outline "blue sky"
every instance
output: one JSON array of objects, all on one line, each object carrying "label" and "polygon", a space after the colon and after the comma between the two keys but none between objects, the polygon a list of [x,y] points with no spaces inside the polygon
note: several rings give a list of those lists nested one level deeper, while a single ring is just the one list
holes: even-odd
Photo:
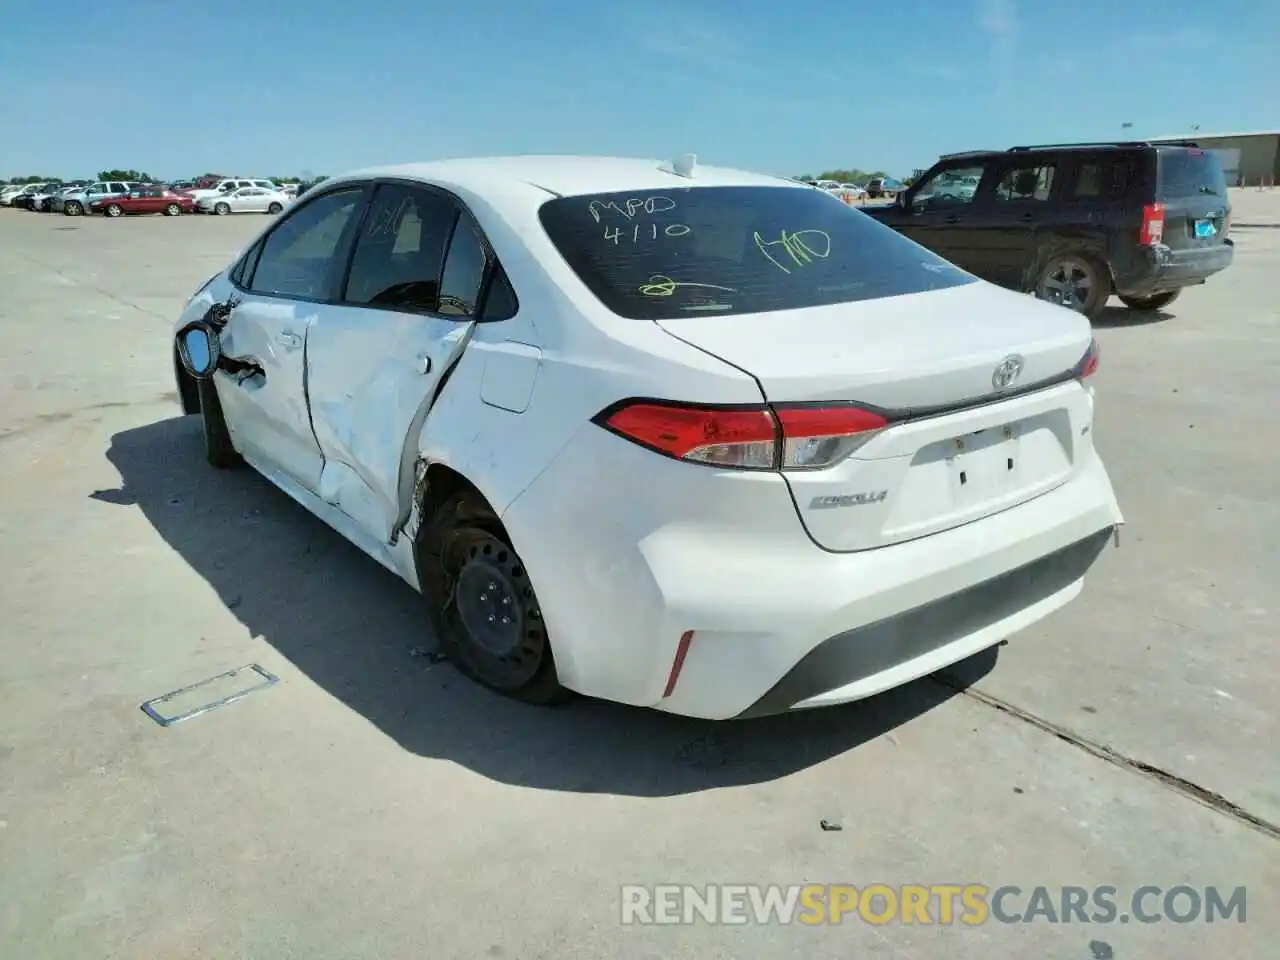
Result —
[{"label": "blue sky", "polygon": [[78,178],[108,167],[135,167],[174,179],[210,170],[261,175],[332,173],[368,164],[505,153],[594,153],[660,157],[694,151],[701,161],[791,175],[831,167],[883,168],[899,176],[952,150],[1119,136],[1126,120],[1132,136],[1269,128],[1280,128],[1280,4],[1272,0],[1073,0],[1069,3],[985,0],[810,4],[756,0],[545,0],[536,4],[512,0],[219,1],[195,13],[159,0],[68,0],[53,13],[8,16],[0,33],[0,176],[39,173]]}]

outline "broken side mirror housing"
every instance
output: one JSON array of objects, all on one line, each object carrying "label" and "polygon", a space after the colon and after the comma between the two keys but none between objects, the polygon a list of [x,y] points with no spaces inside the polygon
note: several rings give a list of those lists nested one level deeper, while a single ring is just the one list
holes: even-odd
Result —
[{"label": "broken side mirror housing", "polygon": [[183,327],[177,335],[177,344],[180,361],[187,373],[197,380],[209,379],[217,369],[221,360],[221,348],[219,334],[210,324],[203,320],[197,320]]}]

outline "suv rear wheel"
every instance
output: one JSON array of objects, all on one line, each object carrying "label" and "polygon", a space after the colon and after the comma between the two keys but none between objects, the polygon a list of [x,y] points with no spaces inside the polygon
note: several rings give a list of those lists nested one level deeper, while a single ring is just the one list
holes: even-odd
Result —
[{"label": "suv rear wheel", "polygon": [[1182,290],[1175,290],[1146,297],[1131,297],[1120,295],[1119,299],[1129,308],[1141,311],[1153,311],[1162,309],[1177,298]]},{"label": "suv rear wheel", "polygon": [[1038,274],[1034,289],[1035,295],[1040,299],[1072,309],[1092,319],[1102,311],[1110,294],[1110,279],[1106,269],[1090,256],[1078,253],[1057,254],[1046,262]]}]

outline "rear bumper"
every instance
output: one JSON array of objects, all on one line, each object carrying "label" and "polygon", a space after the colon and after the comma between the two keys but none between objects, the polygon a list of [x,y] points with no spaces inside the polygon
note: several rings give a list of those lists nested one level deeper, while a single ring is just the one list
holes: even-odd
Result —
[{"label": "rear bumper", "polygon": [[[967,658],[1046,616],[1079,593],[1083,575],[1122,518],[1103,464],[1090,448],[1071,480],[1033,500],[950,530],[874,550],[836,554],[818,548],[803,531],[781,476],[724,474],[667,460],[597,430],[579,435],[506,512],[502,518],[530,572],[550,634],[562,684],[586,694],[690,716],[723,720],[841,703],[872,696]],[[665,692],[683,633],[694,632],[672,692]]]},{"label": "rear bumper", "polygon": [[1229,267],[1234,259],[1234,247],[1231,239],[1224,239],[1221,244],[1210,247],[1176,251],[1166,246],[1143,247],[1128,270],[1115,278],[1117,294],[1135,297],[1146,297],[1205,282],[1207,278]]}]

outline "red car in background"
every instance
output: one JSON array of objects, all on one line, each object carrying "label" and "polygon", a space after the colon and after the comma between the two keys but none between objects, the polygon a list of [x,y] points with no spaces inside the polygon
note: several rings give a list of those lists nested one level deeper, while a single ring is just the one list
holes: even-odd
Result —
[{"label": "red car in background", "polygon": [[170,216],[196,212],[196,203],[189,195],[157,185],[147,185],[126,195],[106,198],[90,203],[90,213],[100,213],[108,217],[119,217],[125,215],[161,213]]}]

